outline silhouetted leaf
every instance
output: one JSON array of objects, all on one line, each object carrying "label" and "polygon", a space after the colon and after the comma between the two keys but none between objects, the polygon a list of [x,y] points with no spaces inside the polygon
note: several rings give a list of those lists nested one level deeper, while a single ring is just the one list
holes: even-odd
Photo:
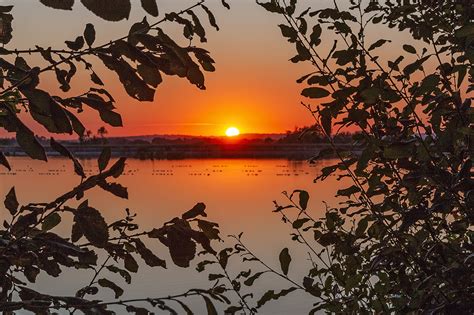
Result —
[{"label": "silhouetted leaf", "polygon": [[351,187],[344,189],[338,190],[337,193],[338,195],[343,196],[349,196],[356,193],[360,191],[360,190],[356,185],[352,185]]},{"label": "silhouetted leaf", "polygon": [[102,278],[98,280],[98,284],[103,287],[106,288],[108,288],[114,291],[116,299],[123,295],[124,292],[125,291],[113,282],[107,279],[103,278]]},{"label": "silhouetted leaf", "polygon": [[302,210],[306,210],[308,204],[309,198],[310,197],[308,192],[304,190],[295,190],[295,192],[298,192],[299,196],[299,205]]},{"label": "silhouetted leaf", "polygon": [[244,309],[243,308],[242,306],[231,306],[229,307],[223,312],[227,315],[231,315],[235,314],[240,311]]},{"label": "silhouetted leaf", "polygon": [[384,39],[379,39],[368,48],[368,51],[371,51],[384,45],[385,43],[390,42],[392,41]]},{"label": "silhouetted leaf", "polygon": [[252,276],[248,278],[244,281],[244,284],[247,286],[252,286],[256,279],[258,279],[261,275],[265,273],[266,272],[258,272],[256,273]]},{"label": "silhouetted leaf", "polygon": [[85,178],[86,176],[84,172],[83,168],[79,161],[75,158],[69,150],[61,144],[54,140],[54,138],[51,138],[50,141],[51,148],[58,152],[59,153],[63,156],[68,158],[72,160],[74,165],[74,169],[77,174],[82,177]]},{"label": "silhouetted leaf", "polygon": [[98,16],[105,20],[112,21],[119,21],[123,19],[128,19],[131,9],[131,5],[130,0],[81,0],[81,2],[85,7]]},{"label": "silhouetted leaf", "polygon": [[412,54],[416,54],[416,50],[413,46],[406,44],[405,44],[402,46],[405,51]]},{"label": "silhouetted leaf", "polygon": [[106,169],[111,157],[111,148],[107,146],[103,148],[100,155],[98,159],[98,163],[99,171],[101,172],[105,170]]},{"label": "silhouetted leaf", "polygon": [[56,212],[49,215],[43,220],[41,229],[44,231],[48,231],[52,229],[56,226],[61,222],[61,216]]},{"label": "silhouetted leaf", "polygon": [[109,170],[110,174],[112,174],[112,176],[116,178],[120,176],[123,173],[125,165],[126,159],[126,158],[121,157]]},{"label": "silhouetted leaf", "polygon": [[17,212],[19,205],[18,201],[17,200],[15,189],[16,188],[12,187],[6,196],[4,202],[5,207],[8,209],[11,214],[12,215],[13,215]]},{"label": "silhouetted leaf", "polygon": [[[0,38],[0,44],[7,44],[11,41],[12,37],[13,30],[12,27],[13,16],[10,14],[1,13],[0,15],[2,26],[2,35]],[[8,8],[11,6],[6,6],[3,8]],[[7,9],[3,10],[6,11],[10,11]]]},{"label": "silhouetted leaf", "polygon": [[151,15],[155,17],[156,17],[159,15],[158,8],[156,1],[157,0],[141,0],[141,4],[145,11]]},{"label": "silhouetted leaf", "polygon": [[317,46],[321,43],[321,39],[320,38],[322,33],[322,29],[320,25],[318,24],[316,24],[313,28],[312,32],[310,36],[310,45],[313,46]]},{"label": "silhouetted leaf", "polygon": [[108,183],[104,181],[100,181],[98,184],[101,188],[111,193],[116,196],[121,198],[128,199],[128,191],[126,187],[124,187],[120,184],[116,183]]},{"label": "silhouetted leaf", "polygon": [[202,294],[202,298],[204,299],[206,305],[207,313],[209,315],[218,315],[218,313],[214,305],[210,299],[207,296],[203,295]]},{"label": "silhouetted leaf", "polygon": [[327,135],[331,135],[332,133],[332,117],[330,111],[329,111],[325,109],[320,112],[321,116],[321,124],[324,130]]},{"label": "silhouetted leaf", "polygon": [[84,39],[82,36],[78,36],[74,41],[65,41],[66,44],[69,49],[74,50],[79,50],[83,48],[84,44]]},{"label": "silhouetted leaf", "polygon": [[136,261],[133,257],[133,256],[129,254],[125,254],[124,261],[124,265],[127,270],[131,272],[136,273],[137,272],[139,267],[137,262]]},{"label": "silhouetted leaf", "polygon": [[104,219],[98,210],[95,209],[86,205],[83,205],[78,208],[75,214],[74,219],[75,223],[79,225],[82,232],[89,242],[98,247],[103,247],[107,243],[109,235],[108,231],[108,227]]},{"label": "silhouetted leaf", "polygon": [[152,251],[147,248],[143,242],[139,239],[134,239],[133,241],[135,245],[138,252],[147,265],[152,267],[159,266],[165,268],[166,268],[166,261],[163,260],[156,256]]},{"label": "silhouetted leaf", "polygon": [[302,218],[295,220],[292,225],[293,228],[296,229],[300,229],[305,223],[309,221],[309,219],[307,218]]},{"label": "silhouetted leaf", "polygon": [[280,265],[282,270],[285,275],[287,275],[289,270],[289,266],[292,260],[290,255],[289,252],[288,248],[285,248],[280,252],[279,257]]},{"label": "silhouetted leaf", "polygon": [[215,17],[212,12],[207,6],[203,5],[201,5],[201,6],[207,14],[208,16],[209,22],[218,32],[219,30],[219,26],[217,24]]},{"label": "silhouetted leaf", "polygon": [[306,97],[315,99],[318,98],[323,98],[329,96],[330,94],[328,91],[322,88],[316,87],[311,87],[309,88],[305,88],[302,92],[301,94]]},{"label": "silhouetted leaf", "polygon": [[[129,95],[134,98],[140,101],[152,101],[154,98],[154,90],[147,85],[137,74],[135,70],[124,60],[122,58],[118,59],[104,54],[99,54],[99,57],[107,67],[117,73],[120,81]],[[110,111],[101,111],[101,116],[103,120],[105,119],[114,126],[118,126],[117,119],[110,119],[109,115],[114,115],[120,117],[118,114]],[[108,117],[102,117],[103,113]],[[121,119],[119,125],[121,127]]]},{"label": "silhouetted leaf", "polygon": [[221,0],[222,5],[226,8],[229,9],[230,9],[230,5],[225,1],[227,0]]},{"label": "silhouetted leaf", "polygon": [[24,126],[20,126],[17,131],[16,138],[18,143],[21,147],[31,158],[45,161],[47,160],[45,151],[32,132]]},{"label": "silhouetted leaf", "polygon": [[203,232],[206,236],[208,238],[212,240],[213,239],[220,240],[219,233],[219,228],[218,230],[219,225],[216,223],[198,219],[197,222],[198,222],[198,226]]},{"label": "silhouetted leaf", "polygon": [[282,34],[284,37],[288,38],[288,41],[292,42],[296,42],[298,35],[297,31],[295,30],[291,27],[284,24],[281,24],[277,26],[279,26]]},{"label": "silhouetted leaf", "polygon": [[292,287],[288,289],[285,289],[277,293],[274,292],[274,290],[270,290],[265,293],[257,302],[257,308],[259,308],[271,300],[277,300],[282,297],[296,290],[296,288],[294,287]]},{"label": "silhouetted leaf", "polygon": [[97,74],[93,71],[91,73],[91,78],[92,82],[94,82],[96,84],[103,86],[104,84],[103,82]]},{"label": "silhouetted leaf", "polygon": [[11,171],[11,167],[7,159],[3,153],[4,152],[0,152],[0,164],[4,166],[10,171]]},{"label": "silhouetted leaf", "polygon": [[91,47],[95,41],[96,35],[95,29],[93,24],[89,23],[87,23],[84,32],[84,36],[85,40],[89,47]]},{"label": "silhouetted leaf", "polygon": [[173,226],[169,230],[167,234],[167,239],[168,241],[166,245],[168,246],[172,259],[175,264],[180,267],[188,267],[191,260],[195,257],[196,251],[196,245],[188,234],[182,228]]},{"label": "silhouetted leaf", "polygon": [[126,282],[126,283],[130,284],[131,282],[131,276],[129,272],[120,268],[119,268],[114,265],[109,265],[105,267],[111,272],[119,274]]},{"label": "silhouetted leaf", "polygon": [[204,203],[197,203],[194,207],[186,212],[182,215],[182,219],[186,220],[194,218],[198,216],[208,217],[207,216],[207,214],[205,212],[206,207]]},{"label": "silhouetted leaf", "polygon": [[72,8],[74,4],[74,0],[40,0],[41,3],[49,7],[56,9],[68,10],[72,10]]}]

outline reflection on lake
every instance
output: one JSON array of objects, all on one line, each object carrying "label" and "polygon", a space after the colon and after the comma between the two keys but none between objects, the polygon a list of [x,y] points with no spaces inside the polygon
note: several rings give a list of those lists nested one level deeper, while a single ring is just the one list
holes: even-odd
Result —
[{"label": "reflection on lake", "polygon": [[[290,229],[281,222],[279,216],[273,213],[273,200],[284,201],[280,193],[285,190],[304,189],[311,193],[310,206],[313,218],[324,215],[324,201],[334,205],[336,201],[333,196],[341,184],[334,175],[322,183],[313,183],[313,179],[319,174],[322,167],[329,165],[334,161],[322,161],[312,165],[303,161],[271,160],[234,160],[212,159],[199,160],[159,161],[128,159],[125,174],[116,180],[129,189],[129,200],[120,199],[97,188],[85,194],[90,205],[102,211],[107,220],[116,219],[124,215],[124,209],[129,208],[138,215],[137,222],[145,230],[158,226],[189,209],[197,202],[204,202],[207,206],[208,219],[220,224],[221,236],[244,232],[243,240],[251,249],[270,264],[278,267],[278,254],[283,247],[290,247],[294,261],[290,269],[290,276],[300,280],[309,263],[305,249],[296,246],[290,239]],[[59,158],[52,159],[46,163],[18,157],[9,159],[13,169],[10,173],[0,172],[0,194],[2,199],[11,187],[15,185],[19,203],[48,202],[69,190],[79,183],[79,177],[75,176],[70,160]],[[197,273],[193,268],[183,269],[173,266],[168,253],[156,244],[157,255],[168,261],[168,269],[141,267],[130,286],[126,286],[126,298],[160,296],[183,292],[188,288],[212,286],[207,279],[207,273]],[[71,272],[61,277],[62,281],[42,275],[36,285],[43,290],[55,294],[64,294],[88,283],[93,271],[83,272]],[[270,303],[261,310],[265,314],[306,314],[313,303],[300,303],[307,295],[295,293],[292,298],[283,299],[277,303]],[[257,283],[257,289],[282,289],[282,283],[277,279],[267,278]],[[97,172],[96,160],[82,160],[87,175]],[[112,296],[104,290],[103,298],[111,300]],[[248,267],[236,266],[242,270]],[[0,217],[3,221],[5,212]]]}]

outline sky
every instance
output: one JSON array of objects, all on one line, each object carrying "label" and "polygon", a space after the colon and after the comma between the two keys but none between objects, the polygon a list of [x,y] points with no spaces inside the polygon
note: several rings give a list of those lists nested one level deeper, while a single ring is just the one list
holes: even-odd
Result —
[{"label": "sky", "polygon": [[[296,83],[296,79],[311,71],[310,64],[293,64],[288,60],[295,55],[295,48],[282,37],[278,25],[283,22],[282,17],[267,12],[252,0],[228,0],[232,7],[230,11],[222,7],[220,0],[207,0],[208,7],[214,12],[220,28],[219,32],[208,25],[208,43],[201,46],[211,52],[211,56],[216,60],[216,73],[206,73],[206,91],[199,90],[183,79],[172,77],[165,77],[163,82],[158,88],[153,102],[138,102],[127,96],[115,75],[98,65],[99,73],[117,101],[118,112],[122,114],[124,125],[121,129],[106,126],[110,136],[164,134],[223,135],[228,126],[235,126],[243,133],[279,133],[313,123],[310,113],[299,103],[304,99],[299,93],[303,87]],[[65,48],[64,41],[73,39],[82,33],[85,25],[92,22],[97,28],[97,44],[128,34],[129,26],[147,16],[137,0],[132,0],[132,12],[129,19],[118,22],[106,22],[97,17],[76,1],[72,11],[53,10],[44,6],[37,0],[3,0],[2,4],[14,4],[13,40],[6,47],[23,49],[39,45],[45,47]],[[157,0],[161,18],[167,12],[179,10],[193,4],[197,0]],[[86,110],[80,117],[88,129],[95,131],[103,125],[96,112]],[[62,96],[54,78],[45,76],[40,87]],[[180,27],[168,22],[163,28],[184,44]],[[328,0],[316,1],[303,0],[299,10],[305,9],[310,2],[313,9],[330,5]],[[72,93],[87,90],[84,78],[79,77],[73,84]],[[30,121],[29,125],[40,135],[47,135],[46,131]],[[34,55],[29,60],[39,62]],[[149,21],[157,19],[147,15]],[[192,44],[200,45],[197,39]],[[89,61],[96,63],[92,56]]]}]

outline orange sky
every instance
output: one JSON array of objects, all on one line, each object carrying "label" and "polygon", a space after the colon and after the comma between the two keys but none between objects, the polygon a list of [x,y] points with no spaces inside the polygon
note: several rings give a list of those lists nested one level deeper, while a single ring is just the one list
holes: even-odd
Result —
[{"label": "orange sky", "polygon": [[[206,73],[206,91],[202,91],[191,85],[185,80],[167,76],[158,88],[154,103],[137,102],[127,96],[113,73],[106,71],[101,64],[98,71],[117,101],[118,110],[123,116],[124,128],[106,126],[111,136],[157,134],[222,135],[228,126],[237,126],[242,133],[277,133],[312,123],[310,115],[299,103],[303,98],[299,95],[302,87],[294,81],[311,70],[308,64],[293,64],[287,60],[295,55],[294,47],[283,38],[277,25],[283,22],[278,15],[267,13],[252,0],[229,0],[233,8],[229,11],[220,6],[220,0],[208,0],[208,5],[214,12],[221,30],[217,32],[208,26],[208,43],[202,46],[210,51],[217,64],[216,73]],[[128,21],[116,22],[103,22],[77,2],[73,11],[52,10],[32,0],[2,0],[3,4],[14,4],[14,38],[7,47],[29,48],[37,44],[46,47],[50,46],[60,48],[64,47],[64,40],[71,40],[82,33],[86,23],[96,24],[97,44],[126,34],[131,24],[142,19],[145,14],[136,1],[132,1],[132,13]],[[166,12],[179,9],[196,2],[195,0],[158,0],[161,17]],[[99,120],[96,112],[85,111],[80,116],[88,129],[94,131],[104,124]],[[61,96],[56,81],[44,75],[41,86]],[[83,93],[87,88],[80,76],[73,84],[73,92]],[[181,28],[169,24],[163,27],[177,38],[181,38]],[[330,1],[306,1],[300,1],[303,7],[310,3],[314,6],[327,6]],[[38,134],[47,135],[46,130],[29,123]],[[154,17],[148,16],[150,22]],[[331,38],[327,43],[332,44]],[[197,40],[192,44],[199,44]],[[87,60],[94,61],[93,57]]]}]

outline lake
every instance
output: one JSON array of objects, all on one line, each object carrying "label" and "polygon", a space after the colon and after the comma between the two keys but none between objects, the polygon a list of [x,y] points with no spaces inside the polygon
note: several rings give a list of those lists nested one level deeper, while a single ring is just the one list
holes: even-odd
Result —
[{"label": "lake", "polygon": [[[281,191],[292,191],[296,189],[308,190],[311,196],[308,208],[312,216],[318,218],[324,215],[324,201],[335,206],[337,202],[334,196],[337,189],[343,185],[334,175],[324,182],[313,183],[314,178],[320,174],[321,168],[335,162],[330,160],[319,161],[314,165],[304,161],[291,161],[279,159],[211,159],[177,160],[148,160],[128,159],[125,173],[117,181],[128,188],[129,200],[120,199],[97,188],[85,193],[90,205],[102,211],[107,220],[117,219],[124,215],[124,209],[129,208],[137,214],[137,223],[146,230],[159,226],[189,209],[197,202],[204,202],[207,206],[208,220],[219,223],[222,237],[231,245],[227,235],[243,232],[243,239],[247,246],[270,265],[279,269],[278,254],[282,248],[289,247],[293,258],[289,275],[300,282],[309,266],[307,251],[290,240],[291,229],[282,223],[280,217],[272,212],[274,200],[286,203]],[[23,157],[14,157],[9,160],[13,168],[12,172],[0,171],[0,194],[2,199],[14,185],[21,205],[31,202],[48,202],[69,190],[79,183],[79,177],[74,175],[71,161],[61,158],[52,158],[46,163]],[[169,269],[142,267],[134,277],[131,285],[124,285],[126,292],[124,298],[160,296],[183,292],[190,288],[206,288],[211,286],[206,272],[198,273],[193,268],[183,269],[172,265],[168,252],[157,245],[157,255],[167,260]],[[92,276],[92,271],[83,272],[69,271],[59,280],[41,274],[35,288],[54,294],[73,294],[78,287],[88,284]],[[313,302],[305,293],[292,293],[292,296],[275,303],[268,303],[262,310],[262,314],[307,314]],[[255,291],[262,292],[271,289],[279,290],[287,287],[278,279],[267,277],[257,281]],[[81,161],[88,175],[98,171],[96,160],[89,159]],[[105,289],[101,298],[112,299],[112,295]],[[199,309],[203,307],[202,301],[191,301]],[[249,267],[234,265],[235,270],[243,270]],[[2,222],[6,213],[1,213]]]}]

